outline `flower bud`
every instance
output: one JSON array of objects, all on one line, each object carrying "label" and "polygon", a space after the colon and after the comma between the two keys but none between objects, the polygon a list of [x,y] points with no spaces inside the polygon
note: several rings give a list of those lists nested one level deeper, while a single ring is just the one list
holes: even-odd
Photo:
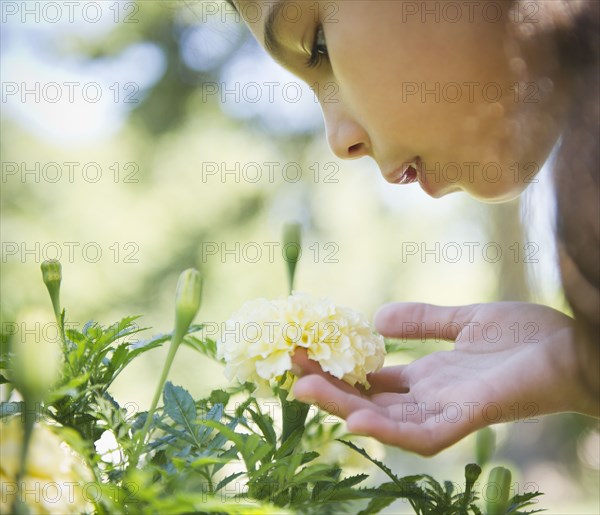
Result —
[{"label": "flower bud", "polygon": [[489,462],[495,453],[496,443],[496,435],[494,429],[487,427],[478,431],[476,437],[476,462],[482,467]]},{"label": "flower bud", "polygon": [[183,337],[196,315],[200,307],[202,290],[202,278],[200,273],[195,269],[188,269],[181,273],[177,284],[176,293],[175,310],[176,314],[175,327],[175,334]]},{"label": "flower bud", "polygon": [[490,471],[484,499],[486,499],[486,513],[489,515],[505,515],[509,505],[508,502],[510,497],[511,477],[511,473],[509,469],[502,467],[496,467]]},{"label": "flower bud", "polygon": [[301,255],[301,225],[297,223],[289,223],[284,226],[283,235],[283,252],[284,258],[287,264],[288,272],[288,276],[290,287],[290,294],[293,287],[296,267]]},{"label": "flower bud", "polygon": [[465,466],[465,478],[467,482],[473,485],[481,473],[481,467],[476,464],[472,463]]},{"label": "flower bud", "polygon": [[15,355],[14,360],[15,382],[25,398],[34,402],[42,401],[57,378],[60,370],[61,356],[59,347],[55,341],[46,340],[33,333],[15,343],[14,348]]},{"label": "flower bud", "polygon": [[50,296],[56,316],[59,317],[60,313],[60,286],[62,278],[62,266],[58,260],[45,260],[41,265],[42,277],[50,295]]}]

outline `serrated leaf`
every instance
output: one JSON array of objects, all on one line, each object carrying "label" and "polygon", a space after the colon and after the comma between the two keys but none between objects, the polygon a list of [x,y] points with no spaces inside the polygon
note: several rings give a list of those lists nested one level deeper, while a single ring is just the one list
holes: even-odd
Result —
[{"label": "serrated leaf", "polygon": [[121,338],[147,329],[148,328],[141,328],[132,323],[141,317],[141,315],[136,315],[134,316],[128,316],[106,328],[103,328],[101,336],[94,342],[94,350],[99,351],[105,348],[113,342]]},{"label": "serrated leaf", "polygon": [[517,510],[531,506],[537,503],[535,499],[544,494],[540,492],[528,492],[530,493],[519,494],[512,497],[509,501],[509,507],[506,513],[516,515],[524,513],[529,514],[533,513],[537,513],[546,510],[540,509],[531,511],[523,512]]},{"label": "serrated leaf", "polygon": [[167,424],[159,420],[155,414],[154,420],[154,424],[157,428],[174,437],[179,441],[188,443],[196,446],[196,440],[188,434],[187,430],[178,429]]},{"label": "serrated leaf", "polygon": [[219,464],[224,464],[229,462],[230,460],[222,457],[214,456],[202,456],[190,462],[189,466],[193,468],[199,468],[204,467],[208,465]]},{"label": "serrated leaf", "polygon": [[[223,413],[223,405],[219,404],[215,404],[208,412],[205,417],[206,420],[213,420],[218,422],[221,420]],[[198,431],[198,435],[197,437],[200,444],[203,444],[208,437],[212,432],[213,428],[205,425],[201,425]]]},{"label": "serrated leaf", "polygon": [[90,375],[87,371],[85,374],[75,377],[71,379],[66,383],[51,391],[48,400],[49,403],[53,403],[62,398],[68,396],[72,396],[77,393],[77,389],[84,384],[89,380]]},{"label": "serrated leaf", "polygon": [[244,447],[244,442],[243,435],[237,433],[231,428],[219,422],[212,420],[207,420],[203,423],[207,426],[218,430],[222,434],[224,438],[231,441],[235,446],[237,450],[241,454]]},{"label": "serrated leaf", "polygon": [[229,401],[230,397],[229,393],[221,389],[211,391],[208,401],[213,405],[218,404],[226,405]]},{"label": "serrated leaf", "polygon": [[407,488],[414,488],[421,489],[416,485],[416,481],[425,477],[425,475],[418,475],[408,476],[404,478],[399,478],[384,464],[378,460],[372,457],[363,449],[358,447],[351,442],[340,439],[337,440],[360,454],[381,469],[401,490],[405,490]]},{"label": "serrated leaf", "polygon": [[252,419],[257,425],[261,431],[265,438],[268,443],[275,445],[277,440],[277,437],[272,425],[272,421],[265,420],[265,415],[259,414],[250,408],[246,409],[250,414]]},{"label": "serrated leaf", "polygon": [[[209,338],[203,340],[189,335],[183,338],[183,344],[212,359],[218,362],[223,362],[223,360],[217,358],[217,346],[216,341]],[[200,330],[204,326],[201,325],[197,326],[193,326],[189,332],[192,333]]]},{"label": "serrated leaf", "polygon": [[249,458],[247,462],[247,465],[249,469],[253,470],[257,462],[262,460],[272,452],[273,446],[259,439],[259,444],[257,449],[251,453],[249,453]]},{"label": "serrated leaf", "polygon": [[173,385],[169,380],[165,385],[163,393],[164,409],[165,413],[176,423],[184,427],[188,433],[196,439],[196,434],[195,430],[197,413],[195,404],[191,395],[182,387]]},{"label": "serrated leaf", "polygon": [[321,481],[334,481],[330,474],[325,473],[331,471],[331,466],[324,464],[314,464],[306,467],[294,474],[293,480],[293,484],[297,484]]},{"label": "serrated leaf", "polygon": [[274,458],[277,460],[286,456],[287,456],[293,452],[299,443],[301,439],[304,432],[304,427],[299,427],[290,434],[290,435],[275,453]]},{"label": "serrated leaf", "polygon": [[377,514],[381,512],[385,508],[392,504],[397,499],[393,497],[380,497],[378,498],[372,498],[366,508],[360,511],[357,515],[368,515]]},{"label": "serrated leaf", "polygon": [[228,476],[219,482],[215,488],[216,492],[220,490],[232,481],[246,473],[244,472],[237,472]]},{"label": "serrated leaf", "polygon": [[[219,434],[209,441],[207,448],[211,450],[221,449],[225,443],[228,439],[226,435],[219,431]],[[222,426],[229,429],[235,433],[235,429],[239,423],[239,419],[233,419],[227,424]],[[210,426],[210,424],[206,422],[214,422],[207,420],[204,425],[213,428],[216,426]]]},{"label": "serrated leaf", "polygon": [[110,363],[110,369],[114,371],[118,370],[118,368],[122,365],[129,353],[128,344],[126,343],[122,343],[115,349],[111,358]]},{"label": "serrated leaf", "polygon": [[321,455],[318,452],[314,451],[307,451],[309,452],[304,452],[302,455],[302,459],[300,464],[303,465],[315,459]]},{"label": "serrated leaf", "polygon": [[338,483],[337,482],[336,488],[343,488],[355,486],[357,484],[362,482],[370,476],[367,474],[357,474],[359,475],[350,476],[345,478]]}]

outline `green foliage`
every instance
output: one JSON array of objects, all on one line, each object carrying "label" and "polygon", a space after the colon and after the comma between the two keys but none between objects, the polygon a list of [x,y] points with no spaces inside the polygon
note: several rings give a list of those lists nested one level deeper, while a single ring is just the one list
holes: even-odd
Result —
[{"label": "green foliage", "polygon": [[[477,506],[478,495],[473,487],[482,470],[475,464],[466,465],[464,491],[457,491],[452,482],[440,483],[426,473],[398,478],[389,467],[349,441],[337,438],[342,434],[341,423],[325,424],[324,414],[318,411],[311,416],[307,406],[291,399],[284,388],[289,379],[284,376],[269,402],[259,402],[252,394],[252,384],[214,390],[207,397],[196,400],[181,386],[166,382],[162,391],[162,404],[150,415],[146,412],[131,414],[109,393],[109,386],[135,358],[171,339],[171,334],[158,335],[148,340],[135,341],[131,338],[145,330],[137,326],[138,316],[130,316],[106,327],[90,321],[81,331],[65,328],[65,311],[58,320],[63,337],[64,357],[59,380],[52,386],[41,408],[42,417],[53,422],[63,439],[84,458],[96,481],[99,494],[94,502],[97,513],[223,513],[227,514],[268,513],[332,514],[343,513],[374,514],[400,499],[407,499],[417,514],[463,515],[483,513]],[[319,446],[336,439],[384,471],[389,480],[378,486],[368,485],[369,474],[347,475],[339,463],[324,463],[319,460]],[[211,339],[203,340],[193,336],[203,325],[194,325],[183,342],[201,354],[216,359],[216,343]],[[517,514],[533,503],[539,492],[510,498],[508,513]],[[97,451],[96,444],[107,432],[115,438],[116,448],[109,459]],[[25,402],[11,400],[0,404],[0,415],[7,417],[25,411]],[[2,380],[14,383],[13,354],[9,352],[1,357],[7,369]],[[279,414],[272,411],[274,407],[281,411],[282,428],[278,427]]]}]

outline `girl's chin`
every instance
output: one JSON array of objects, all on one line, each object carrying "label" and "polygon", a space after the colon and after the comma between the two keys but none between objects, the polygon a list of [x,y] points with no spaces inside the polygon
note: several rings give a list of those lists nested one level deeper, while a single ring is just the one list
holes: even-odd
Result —
[{"label": "girl's chin", "polygon": [[438,199],[457,192],[464,192],[476,200],[485,203],[493,204],[507,202],[514,200],[521,194],[524,188],[497,188],[493,189],[487,188],[479,188],[475,187],[471,184],[465,186],[456,184],[446,184],[429,181],[430,182],[419,182],[421,188],[427,195],[433,198]]},{"label": "girl's chin", "polygon": [[487,189],[482,191],[464,189],[470,196],[479,201],[486,203],[495,204],[509,202],[519,197],[524,188],[510,188],[502,189],[498,188],[498,189],[491,191]]},{"label": "girl's chin", "polygon": [[431,181],[421,181],[420,179],[419,184],[422,190],[429,196],[433,198],[438,199],[455,192],[463,191],[463,188],[455,184],[445,184],[437,182]]}]

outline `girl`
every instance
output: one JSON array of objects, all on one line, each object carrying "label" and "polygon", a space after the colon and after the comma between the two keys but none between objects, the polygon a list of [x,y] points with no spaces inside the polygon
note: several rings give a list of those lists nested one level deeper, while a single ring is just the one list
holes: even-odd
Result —
[{"label": "girl", "polygon": [[[233,2],[256,38],[277,61],[309,84],[336,84],[336,99],[320,98],[330,145],[335,154],[344,160],[368,156],[376,161],[387,181],[399,184],[418,182],[425,192],[436,198],[460,190],[486,202],[508,201],[522,192],[556,145],[558,150],[554,169],[558,215],[556,229],[564,291],[575,315],[573,319],[546,306],[511,302],[452,307],[400,302],[382,307],[376,315],[376,329],[385,336],[400,338],[438,337],[455,341],[454,351],[434,353],[407,365],[386,368],[370,377],[371,389],[359,390],[324,373],[302,353],[294,356],[300,378],[293,389],[297,399],[316,404],[346,419],[349,430],[425,455],[433,455],[474,431],[491,423],[567,411],[599,416],[600,220],[598,188],[599,76],[599,3],[594,0],[517,0],[468,2],[363,0],[294,2],[290,0],[237,0]],[[534,322],[537,329],[535,343],[516,341],[510,328]],[[448,163],[461,163],[460,180],[449,182],[435,172]],[[478,328],[492,322],[504,329],[497,343],[486,342]],[[494,177],[480,164],[494,163]]]}]

